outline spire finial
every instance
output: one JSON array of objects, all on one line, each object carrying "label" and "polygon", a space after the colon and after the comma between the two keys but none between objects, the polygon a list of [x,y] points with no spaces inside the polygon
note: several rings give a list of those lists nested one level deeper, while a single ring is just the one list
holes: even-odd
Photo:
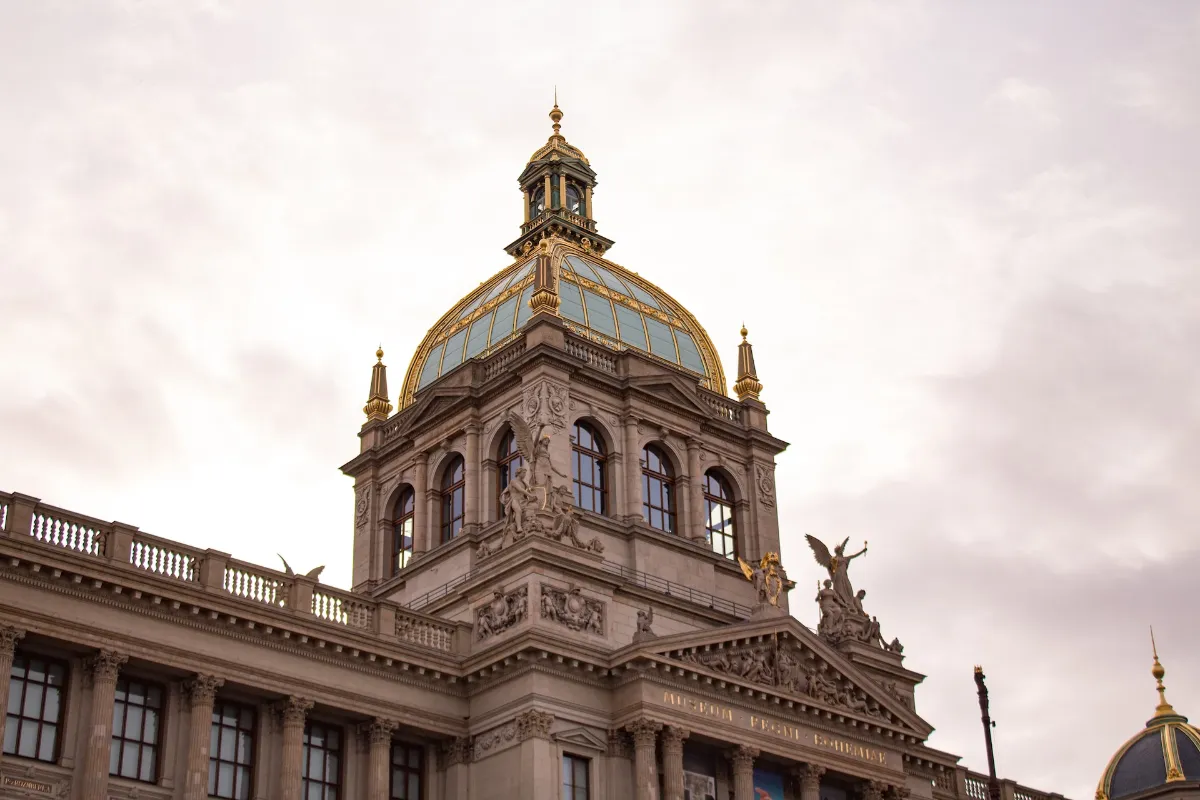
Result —
[{"label": "spire finial", "polygon": [[1158,657],[1152,625],[1151,627],[1152,650],[1154,662],[1151,672],[1156,681],[1156,689],[1160,698],[1152,721],[1167,716],[1176,716],[1176,712],[1165,697],[1165,688],[1163,681],[1165,670]]},{"label": "spire finial", "polygon": [[383,420],[387,418],[393,408],[388,399],[386,368],[382,361],[384,354],[381,343],[376,351],[377,363],[373,366],[369,398],[363,409],[369,422],[376,420]]},{"label": "spire finial", "polygon": [[740,332],[743,339],[738,348],[738,376],[734,388],[740,400],[752,399],[757,400],[763,387],[757,377],[752,346],[747,340],[748,332],[743,322]]},{"label": "spire finial", "polygon": [[563,112],[559,108],[557,101],[557,88],[555,84],[554,91],[554,104],[552,109],[549,114],[553,124],[554,136],[559,136],[561,127],[560,122],[563,116]]}]

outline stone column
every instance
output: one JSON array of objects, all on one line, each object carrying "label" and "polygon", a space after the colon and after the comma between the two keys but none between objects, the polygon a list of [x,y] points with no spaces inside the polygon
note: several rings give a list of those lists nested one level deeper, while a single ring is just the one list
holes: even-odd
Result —
[{"label": "stone column", "polygon": [[301,800],[303,761],[303,736],[307,712],[313,707],[313,700],[291,696],[275,705],[280,718],[282,731],[282,742],[279,780],[279,800]]},{"label": "stone column", "polygon": [[212,716],[216,692],[224,683],[223,679],[210,675],[199,674],[185,686],[190,704],[190,714],[186,771],[183,800],[204,800],[209,796],[208,777],[210,739],[212,726]]},{"label": "stone column", "polygon": [[663,729],[663,742],[662,746],[664,778],[664,800],[684,800],[683,755],[683,744],[690,734],[688,730],[675,726],[668,726]]},{"label": "stone column", "polygon": [[457,737],[442,743],[439,753],[440,767],[443,774],[443,800],[468,800],[469,792],[468,770],[474,753],[470,737]]},{"label": "stone column", "polygon": [[[0,630],[0,710],[7,708],[10,681],[8,679],[11,673],[16,644],[25,635],[24,631],[11,626],[2,626]],[[6,715],[0,715],[0,742],[3,741],[5,729]]]},{"label": "stone column", "polygon": [[657,733],[663,727],[660,723],[645,719],[638,719],[626,726],[634,738],[635,752],[635,764],[634,768],[637,800],[658,800],[658,779],[656,757],[656,747]]},{"label": "stone column", "polygon": [[106,800],[109,773],[115,686],[120,668],[127,660],[128,656],[109,650],[103,650],[88,659],[85,666],[92,682],[92,698],[88,732],[84,744],[85,748],[83,764],[78,776],[81,786],[79,800]]},{"label": "stone column", "polygon": [[480,452],[480,435],[481,427],[478,422],[471,421],[465,426],[466,434],[465,474],[466,486],[464,532],[468,533],[478,529],[482,522],[480,506],[482,475]]},{"label": "stone column", "polygon": [[814,764],[805,764],[794,772],[798,780],[800,787],[800,800],[820,800],[820,782],[825,772],[825,768]]},{"label": "stone column", "polygon": [[428,496],[428,456],[424,453],[417,453],[414,463],[412,485],[414,493],[414,520],[413,555],[414,561],[430,549],[432,545],[432,539],[430,511],[430,500]]},{"label": "stone column", "polygon": [[395,721],[377,717],[370,722],[361,724],[360,730],[369,744],[368,770],[366,784],[366,800],[388,800],[392,735],[398,726]]},{"label": "stone column", "polygon": [[861,782],[858,788],[859,796],[864,800],[882,800],[884,793],[888,786],[880,781],[869,780]]},{"label": "stone column", "polygon": [[534,708],[516,716],[517,739],[520,743],[520,791],[518,796],[525,800],[551,800],[559,796],[558,787],[561,781],[561,765],[555,755],[550,739],[550,731],[554,718],[552,714]]},{"label": "stone column", "polygon": [[704,514],[703,485],[703,474],[700,459],[700,442],[693,438],[688,438],[686,442],[689,478],[688,482],[691,494],[688,507],[689,525],[688,535],[696,542],[701,543],[705,542],[707,526]]},{"label": "stone column", "polygon": [[632,754],[630,750],[628,738],[624,732],[618,729],[609,729],[608,734],[607,762],[608,766],[608,796],[616,798],[629,798],[634,796],[632,764],[631,760]]},{"label": "stone column", "polygon": [[626,507],[623,512],[632,519],[642,519],[641,469],[640,464],[640,449],[638,445],[638,428],[637,421],[633,416],[628,416],[623,419],[624,433],[624,455],[622,461],[626,491]]},{"label": "stone column", "polygon": [[754,760],[759,756],[759,749],[742,745],[738,747],[729,754],[732,764],[734,795],[734,800],[755,800],[754,795],[753,774]]}]

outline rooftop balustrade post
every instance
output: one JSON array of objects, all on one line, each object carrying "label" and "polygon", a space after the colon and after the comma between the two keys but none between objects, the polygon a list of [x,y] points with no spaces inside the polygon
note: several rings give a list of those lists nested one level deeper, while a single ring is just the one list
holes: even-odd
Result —
[{"label": "rooftop balustrade post", "polygon": [[396,627],[397,609],[394,603],[379,600],[373,618],[373,633],[391,638],[396,636]]},{"label": "rooftop balustrade post", "polygon": [[134,538],[139,528],[115,521],[112,524],[111,533],[106,539],[104,547],[104,554],[106,559],[111,562],[130,565]]},{"label": "rooftop balustrade post", "polygon": [[293,580],[288,597],[287,607],[296,612],[312,614],[313,598],[316,582],[308,577],[296,575]]},{"label": "rooftop balustrade post", "polygon": [[40,502],[39,498],[16,493],[10,495],[10,504],[4,533],[11,535],[16,534],[30,535],[32,528],[32,522],[35,511]]},{"label": "rooftop balustrade post", "polygon": [[212,549],[207,549],[199,562],[197,581],[206,588],[219,589],[225,589],[224,579],[228,560],[232,555]]},{"label": "rooftop balustrade post", "polygon": [[455,623],[456,631],[454,639],[454,652],[457,654],[470,654],[473,642],[473,638],[472,634],[473,628],[471,624],[462,621]]},{"label": "rooftop balustrade post", "polygon": [[1000,779],[1000,791],[1001,800],[1016,800],[1016,781],[1009,779]]}]

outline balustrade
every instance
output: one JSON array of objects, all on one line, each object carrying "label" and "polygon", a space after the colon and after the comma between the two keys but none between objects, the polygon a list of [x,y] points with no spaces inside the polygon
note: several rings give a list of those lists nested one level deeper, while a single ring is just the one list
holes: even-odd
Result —
[{"label": "balustrade", "polygon": [[574,338],[568,337],[566,341],[566,351],[569,355],[582,361],[596,368],[611,374],[617,374],[617,360],[615,355],[609,351]]},{"label": "balustrade", "polygon": [[199,553],[189,551],[174,543],[170,543],[160,540],[152,540],[142,535],[136,535],[133,541],[130,556],[130,566],[162,576],[190,582],[196,579],[196,565],[199,559]]},{"label": "balustrade", "polygon": [[376,603],[354,595],[324,587],[314,589],[312,603],[312,612],[314,616],[332,623],[354,628],[372,628]]},{"label": "balustrade", "polygon": [[223,586],[226,591],[237,597],[279,607],[285,606],[289,588],[285,580],[273,576],[260,568],[241,562],[229,562],[225,568]]},{"label": "balustrade", "polygon": [[46,507],[40,507],[33,515],[29,533],[37,540],[56,547],[96,556],[103,555],[106,536],[105,524]]}]

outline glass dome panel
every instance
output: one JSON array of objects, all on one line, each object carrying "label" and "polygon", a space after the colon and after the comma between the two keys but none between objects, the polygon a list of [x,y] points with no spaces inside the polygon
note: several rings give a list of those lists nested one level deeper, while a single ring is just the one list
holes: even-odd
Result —
[{"label": "glass dome panel", "polygon": [[685,332],[675,328],[674,332],[679,354],[679,363],[684,367],[703,374],[706,372],[703,361],[692,337]]},{"label": "glass dome panel", "polygon": [[643,318],[641,314],[622,304],[615,304],[619,326],[621,341],[643,350],[647,349],[646,333],[643,324]]},{"label": "glass dome panel", "polygon": [[560,313],[566,318],[586,326],[587,320],[583,305],[579,286],[574,282],[563,280],[560,283],[560,296],[561,300]]},{"label": "glass dome panel", "polygon": [[491,311],[478,318],[472,323],[467,340],[465,357],[469,359],[484,351],[488,346],[492,320],[495,312]]},{"label": "glass dome panel", "polygon": [[441,374],[444,374],[462,363],[463,357],[463,349],[468,329],[464,328],[458,331],[450,337],[446,344],[441,366]]},{"label": "glass dome panel", "polygon": [[533,284],[531,283],[521,294],[517,310],[516,328],[520,328],[524,325],[532,314],[532,310],[529,303],[530,298],[533,292]]},{"label": "glass dome panel", "polygon": [[439,344],[432,349],[428,356],[421,373],[419,381],[418,388],[422,387],[433,381],[439,375],[440,363],[444,345]]},{"label": "glass dome panel", "polygon": [[500,341],[514,331],[514,318],[519,297],[514,295],[502,303],[497,309],[491,332],[490,341]]},{"label": "glass dome panel", "polygon": [[645,317],[645,324],[650,338],[650,353],[676,363],[680,363],[679,355],[676,350],[675,342],[672,336],[670,327],[658,320],[651,317]]},{"label": "glass dome panel", "polygon": [[583,290],[588,318],[588,326],[605,335],[615,339],[618,336],[613,316],[612,304],[605,298],[589,290]]}]

